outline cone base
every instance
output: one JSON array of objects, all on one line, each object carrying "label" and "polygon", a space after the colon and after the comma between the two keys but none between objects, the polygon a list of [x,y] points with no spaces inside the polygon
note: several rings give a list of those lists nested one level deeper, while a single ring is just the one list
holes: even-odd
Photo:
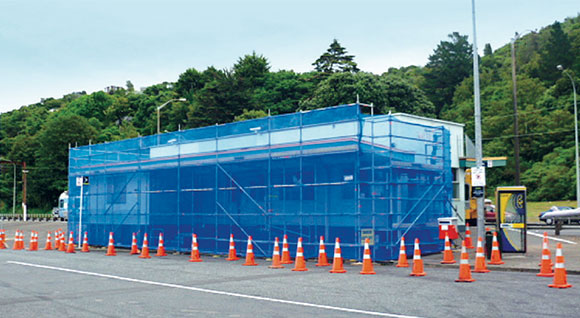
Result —
[{"label": "cone base", "polygon": [[[54,250],[51,248],[46,248],[43,250]],[[0,247],[0,249],[1,249],[1,248]]]},{"label": "cone base", "polygon": [[420,273],[411,273],[410,276],[418,276],[416,277],[426,276],[426,273],[424,272]]},{"label": "cone base", "polygon": [[338,269],[340,270],[331,270],[328,272],[333,273],[346,273],[347,271],[343,269],[342,270]]},{"label": "cone base", "polygon": [[439,263],[444,264],[454,264],[457,262],[454,260],[450,260],[452,261],[442,261]]},{"label": "cone base", "polygon": [[132,251],[131,250],[130,255],[136,255],[141,253],[138,251]]},{"label": "cone base", "polygon": [[499,265],[506,264],[502,261],[497,261],[499,262],[488,262],[489,265]]},{"label": "cone base", "polygon": [[468,283],[473,282],[476,280],[474,279],[470,278],[472,279],[456,279],[455,282],[470,282]]},{"label": "cone base", "polygon": [[228,261],[236,261],[240,259],[241,258],[237,257],[234,258],[229,257],[225,259]]},{"label": "cone base", "polygon": [[319,263],[314,266],[321,267],[329,266],[332,264],[327,263],[323,263],[321,264]]},{"label": "cone base", "polygon": [[246,263],[242,264],[242,266],[256,266],[259,264],[255,263]]},{"label": "cone base", "polygon": [[116,253],[108,253],[106,254],[104,255],[106,256],[116,256]]},{"label": "cone base", "polygon": [[291,261],[281,261],[281,264],[293,264],[294,262],[290,260]]},{"label": "cone base", "polygon": [[491,271],[486,269],[481,269],[475,270],[475,269],[471,271],[474,273],[487,273]]},{"label": "cone base", "polygon": [[168,256],[168,254],[164,253],[158,253],[156,254],[155,255],[155,256],[160,257]]},{"label": "cone base", "polygon": [[203,262],[203,260],[199,259],[189,259],[189,262]]},{"label": "cone base", "polygon": [[554,275],[554,273],[539,273],[535,276],[542,277],[553,277]]},{"label": "cone base", "polygon": [[466,246],[466,249],[475,249],[475,247],[473,246]]},{"label": "cone base", "polygon": [[570,288],[573,286],[570,284],[558,284],[560,285],[553,284],[549,284],[548,287],[553,288]]},{"label": "cone base", "polygon": [[299,269],[295,268],[291,270],[294,271],[308,271],[308,269],[306,268],[297,268]]},{"label": "cone base", "polygon": [[408,268],[409,266],[409,264],[397,264],[396,267],[403,268]]},{"label": "cone base", "polygon": [[360,274],[365,275],[373,275],[377,273],[373,271],[372,271],[361,271]]},{"label": "cone base", "polygon": [[149,259],[152,257],[150,256],[145,256],[141,255],[141,256],[138,257],[140,258],[145,259]]},{"label": "cone base", "polygon": [[82,253],[88,253],[91,251],[87,250],[81,250]]},{"label": "cone base", "polygon": [[285,268],[284,266],[280,265],[270,265],[272,266],[268,266],[268,268],[275,269],[280,269]]}]

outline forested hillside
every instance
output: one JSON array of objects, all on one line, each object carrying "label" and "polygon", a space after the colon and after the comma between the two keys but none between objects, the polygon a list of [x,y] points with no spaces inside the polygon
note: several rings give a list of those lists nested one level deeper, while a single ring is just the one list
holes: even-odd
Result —
[{"label": "forested hillside", "polygon": [[[7,160],[26,162],[29,172],[28,190],[29,206],[47,209],[55,205],[58,196],[67,186],[68,147],[126,139],[156,133],[156,107],[173,98],[183,98],[187,101],[175,101],[161,110],[161,131],[173,131],[266,116],[269,110],[273,115],[355,102],[357,94],[362,102],[373,103],[381,114],[391,111],[434,117],[466,124],[466,133],[473,138],[473,87],[471,46],[467,36],[453,32],[434,49],[427,65],[392,68],[379,75],[359,70],[354,57],[335,39],[314,63],[312,72],[299,73],[289,70],[271,71],[267,57],[254,53],[240,57],[231,68],[221,69],[210,67],[204,70],[187,69],[175,80],[136,90],[129,80],[124,87],[111,87],[95,93],[75,92],[59,98],[50,98],[0,115],[0,157]],[[580,15],[524,35],[516,43],[518,110],[522,181],[530,189],[529,200],[575,199],[574,141],[574,123],[571,81],[555,67],[561,64],[576,81],[580,72]],[[481,97],[485,156],[509,156],[508,167],[490,169],[488,173],[491,194],[495,185],[514,185],[514,124],[510,43],[495,50],[486,44],[480,65]],[[0,211],[10,210],[12,199],[12,165],[2,165],[0,184]],[[17,177],[20,181],[20,168]]]}]

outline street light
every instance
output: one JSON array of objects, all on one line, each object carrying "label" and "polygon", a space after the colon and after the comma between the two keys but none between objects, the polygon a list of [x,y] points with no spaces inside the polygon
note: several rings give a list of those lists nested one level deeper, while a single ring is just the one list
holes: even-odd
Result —
[{"label": "street light", "polygon": [[160,134],[160,110],[164,107],[170,103],[175,101],[179,101],[183,102],[187,100],[184,98],[179,98],[177,99],[172,99],[157,107],[157,134]]},{"label": "street light", "polygon": [[569,71],[564,69],[562,65],[557,65],[557,69],[561,71],[569,77],[571,81],[573,89],[574,112],[575,126],[575,148],[576,170],[576,191],[577,207],[580,207],[580,173],[579,158],[578,135],[577,111],[577,104],[576,89],[574,80]]}]

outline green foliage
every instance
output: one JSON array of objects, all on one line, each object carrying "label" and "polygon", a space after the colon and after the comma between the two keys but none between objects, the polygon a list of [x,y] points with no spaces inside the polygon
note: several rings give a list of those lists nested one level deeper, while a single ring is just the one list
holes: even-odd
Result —
[{"label": "green foliage", "polygon": [[249,120],[254,119],[262,118],[267,116],[269,115],[265,112],[261,110],[250,110],[244,109],[242,114],[237,116],[234,118],[234,122]]},{"label": "green foliage", "polygon": [[354,56],[345,54],[347,53],[345,48],[341,46],[337,39],[334,39],[330,46],[325,53],[318,58],[312,65],[315,66],[316,71],[329,74],[329,73],[344,72],[358,72],[359,70],[355,61],[354,63]]},{"label": "green foliage", "polygon": [[540,78],[548,83],[554,83],[557,79],[561,77],[561,72],[557,69],[557,65],[561,65],[565,68],[570,68],[574,61],[574,55],[571,54],[571,44],[569,38],[563,31],[560,22],[556,22],[551,26],[550,35],[544,49],[541,52],[541,74]]}]

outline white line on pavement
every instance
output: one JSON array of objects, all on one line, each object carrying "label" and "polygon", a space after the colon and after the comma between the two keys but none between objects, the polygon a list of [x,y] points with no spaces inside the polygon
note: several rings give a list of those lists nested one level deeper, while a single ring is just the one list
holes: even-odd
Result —
[{"label": "white line on pavement", "polygon": [[[553,237],[549,236],[547,237],[550,239],[556,241],[564,242],[565,243],[572,244],[576,245],[578,243],[571,241],[567,240]],[[527,230],[527,234],[543,238],[543,235],[528,231]]]},{"label": "white line on pavement", "polygon": [[137,283],[180,289],[188,290],[212,294],[222,295],[235,297],[279,303],[324,309],[345,312],[385,317],[406,318],[417,318],[419,317],[368,311],[348,308],[323,305],[287,300],[250,295],[200,288],[174,284],[143,280],[105,274],[77,270],[58,267],[36,264],[13,261],[7,261],[7,263],[12,264],[33,267],[60,271],[85,275],[112,279]]}]

